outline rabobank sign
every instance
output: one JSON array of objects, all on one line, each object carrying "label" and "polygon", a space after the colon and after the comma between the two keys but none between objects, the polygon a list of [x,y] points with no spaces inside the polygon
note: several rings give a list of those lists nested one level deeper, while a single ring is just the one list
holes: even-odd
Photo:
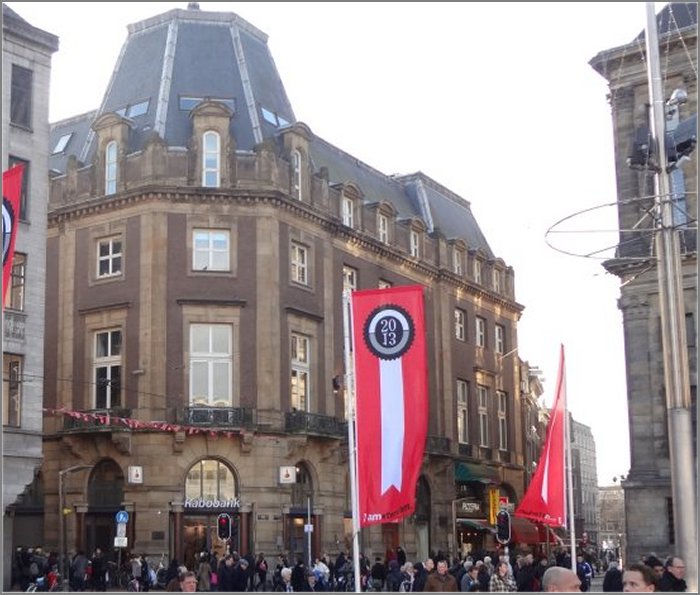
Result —
[{"label": "rabobank sign", "polygon": [[240,498],[237,497],[228,499],[206,499],[202,497],[196,498],[186,498],[184,504],[184,508],[193,509],[218,509],[222,508],[227,509],[236,508],[240,508]]}]

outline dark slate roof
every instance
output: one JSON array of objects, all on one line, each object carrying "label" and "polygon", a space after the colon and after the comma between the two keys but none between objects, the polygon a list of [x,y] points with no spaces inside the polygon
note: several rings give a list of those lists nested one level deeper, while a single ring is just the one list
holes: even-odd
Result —
[{"label": "dark slate roof", "polygon": [[[128,152],[140,150],[155,131],[171,147],[186,147],[191,133],[190,109],[180,109],[180,97],[233,100],[235,115],[230,124],[239,150],[251,150],[265,139],[279,139],[279,129],[294,123],[296,119],[267,44],[267,36],[235,13],[206,12],[192,6],[186,10],[176,9],[128,26],[128,33],[101,105],[97,110],[55,123],[51,127],[50,154],[62,136],[73,134],[64,150],[50,156],[50,168],[54,174],[65,172],[69,156],[74,155],[84,164],[90,164],[95,150],[94,135],[89,127],[101,115],[148,102],[147,112],[136,115],[124,114],[134,122]],[[449,239],[462,237],[471,249],[482,249],[489,257],[493,255],[470,210],[469,203],[421,173],[410,176],[387,176],[318,137],[312,137],[310,152],[315,171],[327,168],[330,184],[354,182],[361,188],[366,202],[388,201],[396,210],[398,219],[423,218],[430,233],[436,229]],[[268,119],[263,116],[260,107],[268,111]]]},{"label": "dark slate roof", "polygon": [[[657,28],[658,36],[662,37],[689,27],[697,27],[697,3],[668,3],[657,15]],[[645,40],[645,30],[642,30],[640,34],[634,40]]]}]

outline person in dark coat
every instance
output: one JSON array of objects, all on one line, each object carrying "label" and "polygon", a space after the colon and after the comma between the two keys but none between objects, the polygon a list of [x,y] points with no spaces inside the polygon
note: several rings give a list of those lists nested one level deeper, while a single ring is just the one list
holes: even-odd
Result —
[{"label": "person in dark coat", "polygon": [[297,561],[295,565],[292,569],[291,583],[293,588],[295,592],[303,590],[304,586],[306,582],[306,573],[307,569],[302,559],[297,557]]},{"label": "person in dark coat", "polygon": [[603,592],[623,592],[622,572],[619,568],[617,562],[614,561],[609,563],[609,567],[604,576],[603,585]]},{"label": "person in dark coat", "polygon": [[249,581],[249,561],[243,556],[233,567],[233,588],[230,590],[237,592],[246,592]]},{"label": "person in dark coat", "polygon": [[658,590],[662,592],[684,592],[688,589],[684,579],[685,569],[685,563],[681,558],[675,557],[671,557],[666,560],[665,570],[658,584]]},{"label": "person in dark coat", "polygon": [[217,582],[218,591],[227,592],[235,591],[236,583],[234,570],[235,566],[235,561],[233,555],[229,553],[219,565],[218,574],[218,584]]},{"label": "person in dark coat", "polygon": [[386,591],[398,592],[402,581],[403,581],[403,576],[401,572],[400,567],[397,560],[391,560],[388,566],[388,570],[386,578]]},{"label": "person in dark coat", "polygon": [[428,574],[428,572],[422,562],[417,562],[414,566],[414,576],[413,591],[416,592],[423,591]]}]

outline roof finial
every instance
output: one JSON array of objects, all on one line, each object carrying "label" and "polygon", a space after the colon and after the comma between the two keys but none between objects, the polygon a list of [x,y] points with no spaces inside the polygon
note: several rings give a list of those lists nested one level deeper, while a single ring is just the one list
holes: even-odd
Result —
[{"label": "roof finial", "polygon": [[187,7],[189,11],[190,10],[200,10],[200,7],[198,2],[189,2]]}]

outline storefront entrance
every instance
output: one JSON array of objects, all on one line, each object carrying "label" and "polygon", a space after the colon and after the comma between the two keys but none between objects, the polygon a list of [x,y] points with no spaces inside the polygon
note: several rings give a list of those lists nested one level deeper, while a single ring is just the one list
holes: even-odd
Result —
[{"label": "storefront entrance", "polygon": [[[218,559],[227,553],[227,543],[219,539],[217,535],[217,520],[218,514],[211,513],[198,515],[185,516],[184,521],[183,542],[184,542],[182,562],[190,568],[196,568],[197,556],[204,551],[216,553]],[[232,514],[232,528],[230,544],[230,551],[240,551],[239,514]]]}]

